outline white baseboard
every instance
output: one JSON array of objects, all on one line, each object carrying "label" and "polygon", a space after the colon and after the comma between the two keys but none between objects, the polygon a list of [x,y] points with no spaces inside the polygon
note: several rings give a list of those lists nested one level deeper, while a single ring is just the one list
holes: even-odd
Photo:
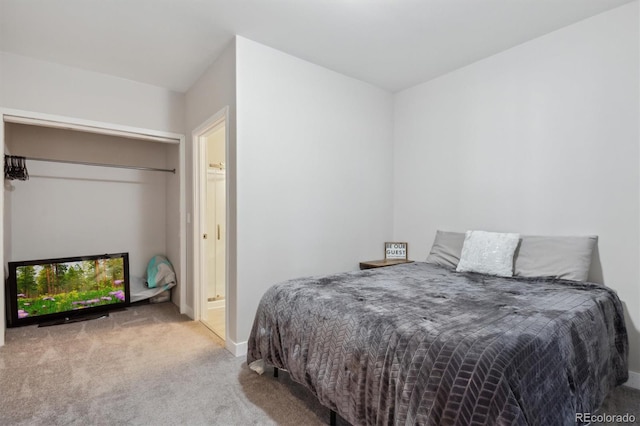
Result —
[{"label": "white baseboard", "polygon": [[628,381],[624,383],[624,387],[625,386],[640,390],[640,373],[631,371],[629,371],[629,377]]},{"label": "white baseboard", "polygon": [[225,342],[225,348],[235,356],[238,357],[247,355],[248,346],[248,342],[246,341],[238,343],[234,342],[227,338]]},{"label": "white baseboard", "polygon": [[190,319],[195,320],[195,317],[193,308],[188,306],[184,306],[184,308],[180,310],[180,313],[185,315],[189,317]]}]

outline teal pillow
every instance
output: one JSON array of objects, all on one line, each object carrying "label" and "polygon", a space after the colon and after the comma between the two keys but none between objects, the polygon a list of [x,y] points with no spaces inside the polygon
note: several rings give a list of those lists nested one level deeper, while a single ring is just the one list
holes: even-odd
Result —
[{"label": "teal pillow", "polygon": [[176,278],[174,270],[168,259],[164,256],[160,255],[155,255],[150,261],[147,268],[147,287],[154,288],[173,285],[176,283]]}]

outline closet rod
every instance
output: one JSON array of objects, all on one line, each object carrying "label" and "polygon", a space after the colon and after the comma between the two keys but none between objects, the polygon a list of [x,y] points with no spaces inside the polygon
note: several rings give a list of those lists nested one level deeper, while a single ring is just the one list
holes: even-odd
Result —
[{"label": "closet rod", "polygon": [[99,163],[86,162],[66,160],[47,159],[41,158],[28,157],[24,157],[26,160],[35,161],[51,162],[71,164],[94,166],[106,167],[119,168],[140,170],[149,171],[154,171],[175,173],[176,169],[168,169],[147,167],[131,166],[111,164]]}]

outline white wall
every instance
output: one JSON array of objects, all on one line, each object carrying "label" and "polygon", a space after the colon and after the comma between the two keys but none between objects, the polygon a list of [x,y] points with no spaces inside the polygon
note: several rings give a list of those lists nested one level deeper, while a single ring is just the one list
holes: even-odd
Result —
[{"label": "white wall", "polygon": [[599,254],[604,282],[617,291],[626,308],[630,345],[630,370],[640,371],[640,273],[638,265],[640,242],[639,217],[639,64],[638,3],[634,2],[562,29],[400,93],[395,96],[394,169],[394,239],[408,241],[415,259],[425,259],[437,229],[452,230],[483,229],[545,235],[599,235]]},{"label": "white wall", "polygon": [[50,114],[156,130],[180,133],[184,132],[183,112],[184,102],[183,94],[157,87],[120,78],[2,52],[0,52],[0,107]]},{"label": "white wall", "polygon": [[[227,166],[226,170],[228,211],[227,221],[228,257],[227,284],[228,328],[227,342],[233,345],[238,341],[236,324],[237,311],[236,307],[238,302],[236,287],[236,225],[235,221],[236,201],[235,195],[236,169],[235,151],[236,139],[236,47],[235,40],[230,43],[216,60],[187,92],[185,96],[185,116],[188,139],[186,154],[187,159],[193,159],[193,141],[191,137],[193,131],[202,124],[225,107],[229,106],[229,121],[226,125],[229,141],[229,146],[227,152]],[[187,298],[191,315],[193,315],[194,284],[192,275],[193,269],[193,242],[194,222],[192,221],[188,226],[187,237],[188,277]],[[194,187],[192,180],[187,181],[187,204],[190,214],[192,213]],[[193,165],[188,160],[187,171],[187,176],[193,176]]]},{"label": "white wall", "polygon": [[237,225],[238,339],[247,340],[259,300],[267,288],[279,281],[300,276],[330,273],[357,269],[359,261],[380,258],[383,254],[383,242],[391,238],[392,214],[390,202],[392,195],[392,97],[390,93],[246,39],[237,36]]}]

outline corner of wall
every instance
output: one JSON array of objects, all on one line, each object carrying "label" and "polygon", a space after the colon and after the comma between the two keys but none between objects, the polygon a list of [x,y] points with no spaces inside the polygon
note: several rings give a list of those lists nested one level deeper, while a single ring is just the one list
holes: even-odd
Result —
[{"label": "corner of wall", "polygon": [[234,37],[215,60],[189,89],[185,96],[185,123],[187,136],[186,151],[185,155],[187,160],[186,169],[187,178],[186,203],[186,214],[191,217],[186,233],[189,256],[186,269],[187,292],[186,297],[187,312],[182,312],[193,318],[195,313],[194,301],[195,297],[194,279],[195,265],[194,261],[196,222],[194,213],[195,205],[194,192],[195,194],[194,144],[192,132],[224,107],[228,107],[228,149],[227,170],[229,211],[227,217],[227,229],[229,245],[228,279],[227,297],[228,339],[234,339],[236,335],[236,318],[235,263],[235,179],[236,101],[236,39]]},{"label": "corner of wall", "polygon": [[235,356],[237,357],[246,356],[248,349],[248,342],[246,341],[241,342],[237,343],[229,338],[227,338],[225,342],[225,348]]},{"label": "corner of wall", "polygon": [[632,371],[629,371],[629,377],[628,381],[624,383],[625,386],[640,390],[640,373]]}]

